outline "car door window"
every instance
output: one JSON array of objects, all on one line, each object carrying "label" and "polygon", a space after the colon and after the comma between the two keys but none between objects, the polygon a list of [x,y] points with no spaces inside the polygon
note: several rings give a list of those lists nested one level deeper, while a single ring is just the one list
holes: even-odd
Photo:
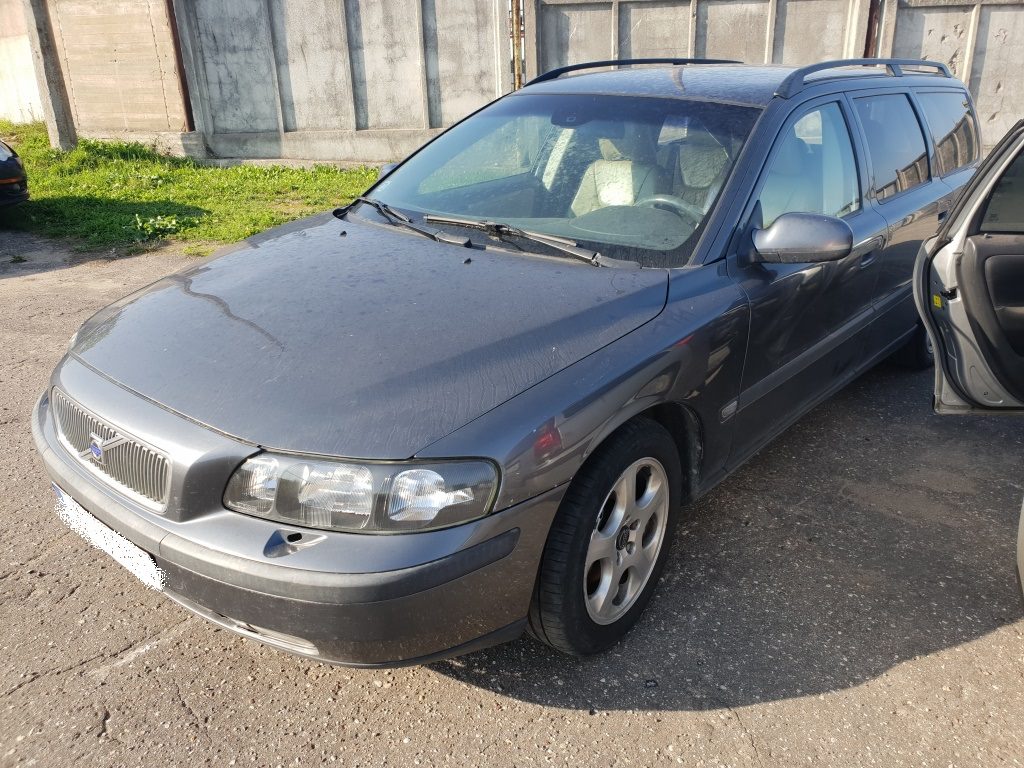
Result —
[{"label": "car door window", "polygon": [[863,97],[854,100],[867,143],[867,150],[873,172],[875,195],[881,201],[925,183],[929,177],[928,161],[925,141],[920,124],[906,94],[899,93]]},{"label": "car door window", "polygon": [[759,197],[763,226],[767,227],[781,214],[794,212],[814,213],[842,217],[860,209],[860,188],[850,136],[840,106],[834,102],[814,108],[784,130],[779,140]]},{"label": "car door window", "polygon": [[1024,234],[1024,155],[1019,155],[1007,169],[994,188],[985,206],[979,229],[982,234]]},{"label": "car door window", "polygon": [[978,157],[978,133],[973,114],[966,94],[953,91],[944,92],[923,92],[917,94],[933,140],[938,167],[937,172],[944,176],[974,162]]}]

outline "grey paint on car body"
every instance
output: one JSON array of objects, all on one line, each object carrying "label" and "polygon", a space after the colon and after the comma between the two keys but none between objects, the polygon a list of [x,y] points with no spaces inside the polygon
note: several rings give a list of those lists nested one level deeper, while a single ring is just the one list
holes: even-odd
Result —
[{"label": "grey paint on car body", "polygon": [[655,317],[666,303],[667,273],[663,270],[599,269],[562,260],[456,248],[352,217],[344,223],[327,214],[260,235],[224,256],[164,279],[99,313],[82,330],[71,353],[119,383],[179,413],[241,439],[267,448],[369,459],[406,459],[454,430]]},{"label": "grey paint on car body", "polygon": [[[839,78],[810,84],[794,99],[771,97],[790,68],[724,65],[581,75],[538,84],[527,91],[551,93],[623,93],[676,98],[721,99],[764,107],[686,265],[672,269],[604,269],[562,258],[524,255],[474,233],[475,249],[438,244],[389,224],[365,207],[341,220],[324,215],[262,233],[221,256],[163,280],[99,313],[86,324],[51,380],[86,406],[171,454],[175,469],[171,500],[161,513],[138,509],[83,475],[54,443],[46,393],[39,402],[34,427],[49,472],[96,516],[185,573],[180,578],[215,622],[227,616],[276,629],[306,628],[326,658],[357,664],[407,661],[516,635],[529,608],[536,569],[552,518],[570,481],[605,438],[638,413],[653,415],[677,438],[688,499],[704,493],[789,424],[908,339],[917,320],[908,288],[877,297],[874,259],[887,264],[885,210],[869,194],[870,171],[847,99],[848,92],[964,86],[928,76]],[[390,537],[328,531],[317,544],[271,560],[266,547],[297,528],[224,510],[220,497],[232,468],[262,448],[371,460],[486,457],[501,470],[493,514],[454,528]],[[854,250],[843,260],[811,264],[762,263],[750,257],[749,211],[779,131],[802,109],[825,100],[840,103],[851,125],[865,207],[851,222]],[[427,593],[393,595],[394,573],[430,563],[457,570],[467,550],[517,529],[515,550]],[[936,177],[920,190],[919,230],[953,187]],[[380,596],[350,611],[336,577],[361,573],[359,597]],[[268,602],[265,596],[283,596],[298,578],[319,602]],[[351,621],[366,628],[353,636]]]}]

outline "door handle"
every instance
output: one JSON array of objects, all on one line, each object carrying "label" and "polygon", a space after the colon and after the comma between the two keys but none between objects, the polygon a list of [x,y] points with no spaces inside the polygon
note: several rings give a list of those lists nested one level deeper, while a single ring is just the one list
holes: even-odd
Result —
[{"label": "door handle", "polygon": [[861,251],[860,260],[858,264],[858,268],[863,269],[868,267],[876,261],[881,250],[884,247],[886,240],[884,236],[876,236],[857,245],[855,249]]}]

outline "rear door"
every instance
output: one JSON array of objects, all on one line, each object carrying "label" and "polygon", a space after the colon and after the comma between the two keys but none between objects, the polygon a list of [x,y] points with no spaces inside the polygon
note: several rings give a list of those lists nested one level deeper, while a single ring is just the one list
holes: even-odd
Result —
[{"label": "rear door", "polygon": [[914,291],[916,304],[934,345],[936,364],[934,407],[939,414],[998,412],[1024,414],[1024,120],[1018,122],[994,149],[967,187],[938,235],[923,245],[915,266]]},{"label": "rear door", "polygon": [[941,214],[948,211],[949,201],[945,203],[945,212],[941,202],[950,192],[950,188],[930,172],[930,143],[908,91],[889,90],[850,94],[870,163],[871,181],[869,195],[873,205],[884,217],[888,226],[887,242],[875,266],[878,275],[875,290],[877,315],[868,338],[868,355],[874,357],[891,350],[916,330],[917,322],[911,286],[914,262],[923,240],[932,236],[939,227]]}]

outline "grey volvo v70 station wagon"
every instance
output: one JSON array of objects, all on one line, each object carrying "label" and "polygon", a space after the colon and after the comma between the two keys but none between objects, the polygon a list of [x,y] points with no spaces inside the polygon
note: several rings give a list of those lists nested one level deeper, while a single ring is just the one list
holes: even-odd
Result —
[{"label": "grey volvo v70 station wagon", "polygon": [[159,281],[95,314],[78,332],[34,412],[35,438],[58,493],[60,517],[172,599],[225,628],[304,656],[359,666],[420,662],[512,639],[527,631],[565,653],[587,654],[607,649],[635,623],[655,589],[682,506],[707,491],[792,422],[876,362],[894,353],[915,366],[931,365],[930,346],[916,315],[911,284],[914,259],[976,167],[980,136],[970,97],[943,65],[920,61],[850,60],[793,68],[688,60],[637,60],[576,65],[549,73],[472,115],[412,155],[347,208],[265,232],[217,258]]}]

